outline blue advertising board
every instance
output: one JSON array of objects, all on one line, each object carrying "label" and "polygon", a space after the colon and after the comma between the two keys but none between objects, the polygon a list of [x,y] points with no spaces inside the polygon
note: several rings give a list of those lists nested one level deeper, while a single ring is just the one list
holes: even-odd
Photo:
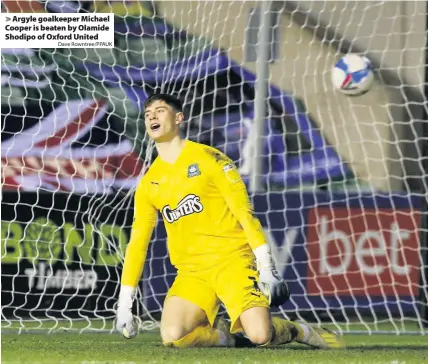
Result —
[{"label": "blue advertising board", "polygon": [[[420,252],[418,235],[420,199],[406,195],[340,194],[289,192],[255,196],[253,200],[257,214],[264,228],[280,273],[288,283],[292,298],[280,308],[286,311],[353,308],[362,309],[370,307],[378,312],[386,311],[393,312],[398,310],[416,312],[419,289]],[[147,310],[152,313],[160,311],[166,294],[175,277],[175,270],[170,264],[167,252],[166,239],[163,223],[159,221],[150,248],[142,282],[143,294]]]}]

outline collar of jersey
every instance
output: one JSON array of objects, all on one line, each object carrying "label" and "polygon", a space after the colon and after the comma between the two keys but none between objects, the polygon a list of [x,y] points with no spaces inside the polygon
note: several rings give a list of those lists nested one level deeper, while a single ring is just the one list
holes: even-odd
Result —
[{"label": "collar of jersey", "polygon": [[187,150],[188,150],[191,143],[187,140],[186,140],[183,148],[180,153],[180,154],[174,163],[170,163],[163,160],[158,155],[158,160],[162,166],[166,166],[170,168],[172,168],[180,164],[182,159],[184,158],[185,154],[187,154]]}]

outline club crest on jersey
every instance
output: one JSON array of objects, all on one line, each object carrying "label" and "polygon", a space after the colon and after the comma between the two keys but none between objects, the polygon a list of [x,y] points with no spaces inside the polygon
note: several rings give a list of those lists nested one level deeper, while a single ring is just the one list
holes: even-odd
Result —
[{"label": "club crest on jersey", "polygon": [[197,176],[201,174],[199,169],[198,164],[190,164],[188,168],[188,178]]},{"label": "club crest on jersey", "polygon": [[189,194],[180,201],[175,209],[171,209],[169,205],[164,206],[161,211],[164,218],[168,223],[172,223],[178,220],[182,217],[190,215],[194,213],[199,213],[203,210],[203,206],[200,201],[200,197],[193,194]]}]

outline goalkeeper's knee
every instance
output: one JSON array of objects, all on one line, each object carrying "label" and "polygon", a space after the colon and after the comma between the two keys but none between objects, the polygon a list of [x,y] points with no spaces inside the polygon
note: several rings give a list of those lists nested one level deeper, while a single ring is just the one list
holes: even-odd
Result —
[{"label": "goalkeeper's knee", "polygon": [[267,329],[253,330],[252,330],[247,333],[246,331],[246,335],[249,340],[254,344],[260,346],[265,346],[269,344],[271,340],[272,336],[272,329],[270,328],[265,328]]},{"label": "goalkeeper's knee", "polygon": [[175,343],[179,342],[182,338],[186,336],[187,334],[181,327],[173,326],[171,327],[166,328],[168,329],[161,329],[161,335],[162,341],[164,346],[168,347],[172,347],[176,346]]}]

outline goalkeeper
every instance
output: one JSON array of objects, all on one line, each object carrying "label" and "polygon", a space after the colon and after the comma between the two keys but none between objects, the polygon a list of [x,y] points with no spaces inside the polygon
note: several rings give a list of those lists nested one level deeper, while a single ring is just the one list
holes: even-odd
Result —
[{"label": "goalkeeper", "polygon": [[[179,138],[179,127],[184,119],[181,102],[173,96],[165,94],[155,94],[145,101],[145,124],[149,135],[156,145],[158,156],[136,189],[134,219],[130,241],[127,248],[121,280],[121,286],[117,310],[116,329],[128,338],[135,337],[138,329],[132,313],[132,305],[137,285],[141,277],[149,242],[155,225],[158,211],[162,214],[168,238],[168,248],[171,262],[177,269],[177,276],[166,297],[162,313],[160,332],[164,345],[181,348],[203,346],[240,346],[248,340],[253,344],[262,346],[283,344],[295,341],[319,348],[338,348],[344,346],[337,335],[329,331],[270,316],[269,305],[281,305],[290,298],[287,285],[278,275],[260,223],[255,215],[244,184],[232,161],[216,149]],[[230,327],[224,319],[216,320],[220,302],[224,304],[231,320]]]}]

